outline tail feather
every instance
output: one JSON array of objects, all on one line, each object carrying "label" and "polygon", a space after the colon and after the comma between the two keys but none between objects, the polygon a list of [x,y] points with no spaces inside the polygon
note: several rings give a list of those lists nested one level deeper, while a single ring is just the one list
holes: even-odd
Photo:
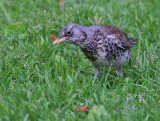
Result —
[{"label": "tail feather", "polygon": [[138,39],[132,38],[128,38],[128,41],[122,41],[122,46],[129,48],[131,48],[135,46],[137,41],[138,41]]},{"label": "tail feather", "polygon": [[129,38],[130,41],[134,41],[134,42],[139,40],[136,38]]},{"label": "tail feather", "polygon": [[139,40],[136,38],[129,38],[129,42],[128,43],[129,47],[133,47],[137,44],[135,43]]}]

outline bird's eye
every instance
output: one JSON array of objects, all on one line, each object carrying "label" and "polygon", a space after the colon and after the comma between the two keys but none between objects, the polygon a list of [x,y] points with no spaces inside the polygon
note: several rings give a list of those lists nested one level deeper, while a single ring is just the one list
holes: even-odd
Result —
[{"label": "bird's eye", "polygon": [[72,33],[72,31],[70,30],[66,32],[67,35],[71,35]]}]

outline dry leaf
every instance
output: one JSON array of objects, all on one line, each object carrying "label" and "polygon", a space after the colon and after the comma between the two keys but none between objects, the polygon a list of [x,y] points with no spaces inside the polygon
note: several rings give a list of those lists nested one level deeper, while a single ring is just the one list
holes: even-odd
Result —
[{"label": "dry leaf", "polygon": [[112,70],[113,74],[116,74],[116,71],[113,70],[113,72]]},{"label": "dry leaf", "polygon": [[144,102],[144,98],[139,94],[138,96],[139,98],[139,102]]},{"label": "dry leaf", "polygon": [[84,112],[88,109],[88,105],[81,107],[81,112]]},{"label": "dry leaf", "polygon": [[79,109],[77,109],[76,112],[79,112]]},{"label": "dry leaf", "polygon": [[64,4],[63,0],[62,0],[58,2],[59,5],[62,9],[64,5]]},{"label": "dry leaf", "polygon": [[52,34],[50,38],[51,38],[51,42],[52,41],[56,40],[56,35]]},{"label": "dry leaf", "polygon": [[102,20],[102,17],[100,17],[98,21],[98,24],[100,24]]},{"label": "dry leaf", "polygon": [[154,61],[154,57],[151,57],[151,61],[153,62]]},{"label": "dry leaf", "polygon": [[79,108],[75,111],[77,112],[82,111],[80,112],[84,112],[88,109],[88,105],[81,107],[79,110]]}]

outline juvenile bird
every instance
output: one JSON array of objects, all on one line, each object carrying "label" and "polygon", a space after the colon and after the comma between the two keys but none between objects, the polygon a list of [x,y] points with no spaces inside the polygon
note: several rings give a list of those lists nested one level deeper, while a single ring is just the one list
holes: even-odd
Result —
[{"label": "juvenile bird", "polygon": [[97,73],[98,78],[101,74],[100,67],[107,66],[111,66],[111,65],[117,68],[119,68],[119,75],[122,76],[123,74],[123,66],[126,61],[131,57],[131,53],[130,48],[134,47],[136,44],[137,39],[129,38],[125,32],[114,26],[108,25],[95,25],[88,27],[83,26],[76,24],[69,24],[62,29],[60,34],[58,38],[53,42],[53,46],[61,42],[65,42],[73,44],[78,45],[83,52],[86,56],[92,63],[96,69]]}]

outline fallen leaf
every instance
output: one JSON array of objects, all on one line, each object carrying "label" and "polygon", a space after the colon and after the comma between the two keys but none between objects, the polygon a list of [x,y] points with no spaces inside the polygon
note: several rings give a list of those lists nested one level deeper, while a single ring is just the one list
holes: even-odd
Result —
[{"label": "fallen leaf", "polygon": [[59,5],[62,9],[64,5],[64,4],[63,0],[62,0],[58,2]]},{"label": "fallen leaf", "polygon": [[139,102],[144,102],[144,98],[139,94],[138,96],[139,98]]},{"label": "fallen leaf", "polygon": [[79,109],[77,109],[76,112],[79,112]]},{"label": "fallen leaf", "polygon": [[51,38],[51,42],[52,41],[56,40],[56,35],[52,34],[50,38]]},{"label": "fallen leaf", "polygon": [[81,112],[84,112],[88,109],[88,105],[81,107]]},{"label": "fallen leaf", "polygon": [[98,24],[100,24],[102,20],[102,17],[100,17],[98,21]]},{"label": "fallen leaf", "polygon": [[154,61],[154,57],[151,57],[151,61],[153,62]]},{"label": "fallen leaf", "polygon": [[116,71],[113,70],[113,72],[112,70],[113,74],[116,74]]}]

